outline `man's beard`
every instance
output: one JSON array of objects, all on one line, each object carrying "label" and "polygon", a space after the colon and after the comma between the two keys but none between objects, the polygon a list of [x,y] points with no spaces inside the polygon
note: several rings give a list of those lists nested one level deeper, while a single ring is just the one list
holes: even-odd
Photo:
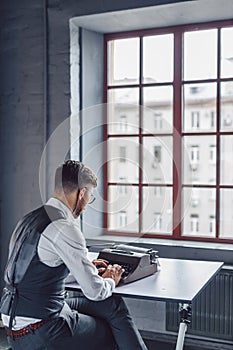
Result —
[{"label": "man's beard", "polygon": [[84,205],[85,203],[82,198],[77,204],[73,212],[73,213],[76,217],[80,216],[84,209],[85,205]]}]

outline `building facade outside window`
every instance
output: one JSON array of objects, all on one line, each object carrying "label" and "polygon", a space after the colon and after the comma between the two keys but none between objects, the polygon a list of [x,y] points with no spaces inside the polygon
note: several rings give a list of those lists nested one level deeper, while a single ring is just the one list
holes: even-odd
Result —
[{"label": "building facade outside window", "polygon": [[196,112],[191,112],[191,122],[192,128],[197,129],[200,127],[200,112],[194,111]]},{"label": "building facade outside window", "polygon": [[[223,242],[233,242],[233,216],[228,212],[233,202],[233,25],[233,21],[224,21],[201,24],[105,35],[106,78],[105,101],[109,106],[106,115],[107,130],[104,137],[107,142],[106,165],[106,184],[105,199],[109,203],[105,214],[106,233],[162,238]],[[126,191],[113,202],[114,193],[118,191],[123,177],[127,178]],[[127,210],[127,219],[121,219],[121,230],[117,229],[117,215]],[[155,216],[159,213],[159,218],[159,226],[155,226]],[[119,150],[117,159],[116,149]],[[120,128],[115,127],[119,123]]]}]

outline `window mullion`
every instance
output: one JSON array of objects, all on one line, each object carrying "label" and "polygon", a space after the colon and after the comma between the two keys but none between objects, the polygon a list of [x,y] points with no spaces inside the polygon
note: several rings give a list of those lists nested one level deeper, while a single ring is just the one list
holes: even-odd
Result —
[{"label": "window mullion", "polygon": [[143,189],[142,184],[143,178],[142,180],[143,173],[142,175],[143,163],[143,147],[142,130],[143,124],[142,126],[143,111],[143,107],[142,109],[143,103],[143,93],[142,89],[143,73],[143,37],[140,37],[140,50],[139,52],[140,56],[139,60],[140,64],[139,81],[139,232],[141,235],[142,231],[142,223],[143,217],[142,219],[143,211]]},{"label": "window mullion", "polygon": [[181,237],[182,231],[181,224],[182,210],[181,201],[182,195],[181,190],[182,192],[182,126],[181,122],[182,112],[182,52],[182,32],[178,30],[174,34],[174,87],[173,94],[173,119],[174,123],[173,136],[173,237],[177,238]]},{"label": "window mullion", "polygon": [[217,87],[216,116],[217,120],[216,125],[217,129],[216,142],[216,215],[215,213],[216,221],[216,238],[220,237],[219,236],[220,211],[220,186],[219,188],[220,180],[220,116],[221,118],[220,111],[220,74],[221,52],[221,31],[222,30],[218,29],[218,35],[217,44],[218,46],[217,51],[218,49],[217,56]]}]

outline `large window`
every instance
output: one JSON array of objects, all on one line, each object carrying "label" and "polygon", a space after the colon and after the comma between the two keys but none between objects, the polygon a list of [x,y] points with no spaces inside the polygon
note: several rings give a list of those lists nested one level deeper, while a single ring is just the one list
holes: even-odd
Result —
[{"label": "large window", "polygon": [[164,28],[146,31],[105,35],[106,76],[105,81],[106,122],[105,137],[107,148],[105,163],[106,185],[105,197],[106,201],[105,228],[107,233],[150,237],[227,242],[233,242],[233,51],[233,21],[169,28]]}]

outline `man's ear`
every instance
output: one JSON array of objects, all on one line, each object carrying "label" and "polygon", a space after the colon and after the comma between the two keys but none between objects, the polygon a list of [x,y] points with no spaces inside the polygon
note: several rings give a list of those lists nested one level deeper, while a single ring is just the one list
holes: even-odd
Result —
[{"label": "man's ear", "polygon": [[86,188],[82,188],[79,192],[79,199],[81,200],[84,196],[86,190],[84,189]]}]

